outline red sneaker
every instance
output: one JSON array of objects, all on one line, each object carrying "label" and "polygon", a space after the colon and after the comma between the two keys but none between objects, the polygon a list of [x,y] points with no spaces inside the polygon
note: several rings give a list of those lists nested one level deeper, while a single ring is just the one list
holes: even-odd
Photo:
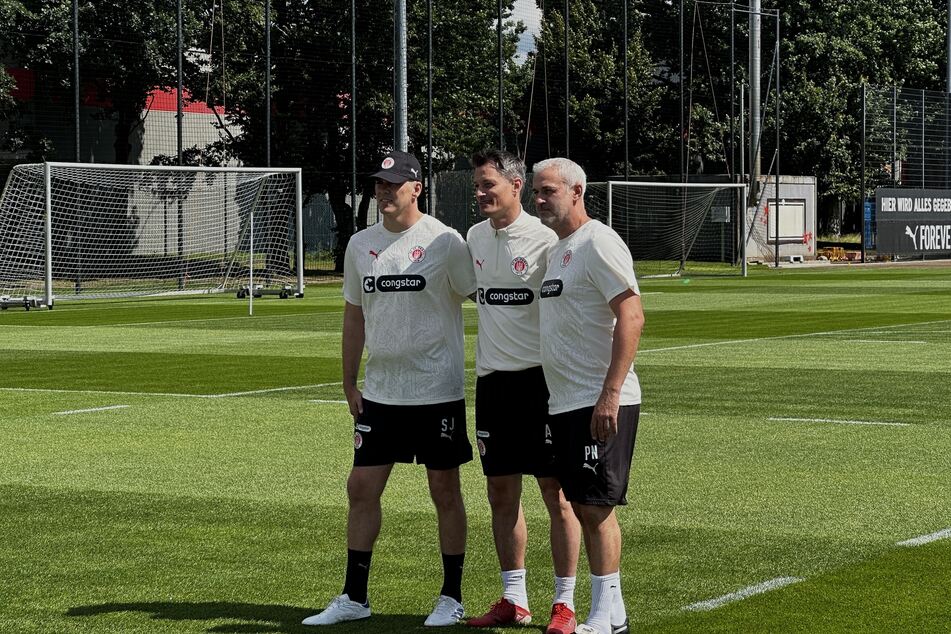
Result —
[{"label": "red sneaker", "polygon": [[482,616],[471,618],[466,621],[466,625],[474,627],[491,627],[514,624],[521,624],[526,625],[531,622],[531,613],[527,610],[511,602],[503,597],[489,608],[490,609]]},{"label": "red sneaker", "polygon": [[553,605],[551,615],[551,620],[549,625],[544,634],[574,634],[577,624],[574,611],[565,603],[558,603]]}]

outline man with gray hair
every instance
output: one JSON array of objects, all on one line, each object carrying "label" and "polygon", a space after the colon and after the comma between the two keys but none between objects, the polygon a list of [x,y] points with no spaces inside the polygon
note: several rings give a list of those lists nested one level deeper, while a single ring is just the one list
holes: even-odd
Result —
[{"label": "man with gray hair", "polygon": [[527,598],[525,562],[527,531],[521,500],[523,474],[535,475],[549,515],[555,591],[547,634],[573,634],[576,624],[573,599],[581,530],[555,476],[551,440],[548,425],[548,393],[541,365],[538,294],[545,275],[549,249],[557,240],[555,233],[521,208],[521,195],[525,180],[524,162],[506,151],[490,150],[473,155],[475,197],[485,220],[470,228],[467,238],[478,288],[476,300],[479,319],[479,332],[476,355],[476,435],[492,513],[492,529],[501,572],[503,595],[484,615],[467,620],[469,626],[491,627],[532,621]]},{"label": "man with gray hair", "polygon": [[563,157],[541,161],[534,166],[533,191],[540,220],[554,230],[560,240],[549,251],[547,273],[540,291],[541,360],[550,394],[549,411],[559,481],[581,524],[590,568],[592,603],[588,618],[575,629],[578,634],[619,634],[629,630],[620,581],[621,531],[613,508],[625,504],[641,399],[640,386],[632,365],[645,319],[629,250],[614,230],[587,215],[584,202],[586,175],[579,165]]}]

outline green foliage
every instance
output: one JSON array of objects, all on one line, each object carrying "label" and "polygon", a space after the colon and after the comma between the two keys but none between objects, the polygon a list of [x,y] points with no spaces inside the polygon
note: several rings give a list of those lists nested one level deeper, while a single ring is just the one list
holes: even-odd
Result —
[{"label": "green foliage", "polygon": [[859,88],[863,82],[885,86],[892,85],[929,89],[942,87],[937,60],[945,58],[945,18],[930,0],[865,0],[858,2],[840,2],[833,0],[797,0],[782,3],[782,57],[784,173],[817,175],[820,198],[853,200],[859,198],[861,105]]},{"label": "green foliage", "polygon": [[[623,35],[621,2],[594,2],[590,0],[573,0],[569,5],[569,77],[570,155],[591,174],[601,176],[624,173],[624,108],[622,39]],[[630,126],[630,158],[635,171],[654,171],[662,140],[670,132],[657,125],[662,88],[654,79],[655,62],[646,46],[642,32],[646,27],[642,16],[632,11],[629,17],[628,36],[628,67]],[[554,139],[564,139],[565,131],[564,113],[565,105],[564,39],[565,27],[562,4],[540,2],[544,16],[538,54],[546,56],[548,85],[537,86],[554,97],[550,103],[549,132]],[[552,149],[555,154],[563,153],[565,148],[563,142]]]}]

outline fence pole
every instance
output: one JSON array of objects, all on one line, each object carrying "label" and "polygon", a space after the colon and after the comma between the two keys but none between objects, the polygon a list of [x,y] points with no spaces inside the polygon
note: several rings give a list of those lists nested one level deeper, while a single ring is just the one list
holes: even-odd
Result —
[{"label": "fence pole", "polygon": [[898,186],[897,138],[897,86],[893,85],[892,92],[892,164],[892,179],[894,188]]},{"label": "fence pole", "polygon": [[177,114],[176,118],[177,152],[178,166],[183,165],[183,52],[183,25],[182,0],[177,0],[177,89],[176,110]]},{"label": "fence pole", "polygon": [[503,11],[502,0],[499,0],[497,6],[497,43],[498,65],[498,115],[499,119],[498,140],[498,146],[500,150],[505,150],[504,133],[504,107],[503,96],[504,92],[503,79]]},{"label": "fence pole", "polygon": [[351,163],[351,206],[355,223],[358,209],[357,196],[357,154],[356,144],[357,140],[356,125],[357,110],[356,101],[356,0],[351,0],[350,8],[351,16],[351,80],[350,113],[351,121],[350,129]]},{"label": "fence pole", "polygon": [[925,180],[925,131],[926,121],[925,114],[926,102],[925,91],[923,88],[921,91],[921,164],[922,171],[921,178],[921,186],[923,190],[926,187]]},{"label": "fence pole", "polygon": [[394,150],[408,151],[407,114],[407,25],[406,18],[407,4],[406,0],[394,0],[394,87]]},{"label": "fence pole", "polygon": [[265,4],[265,102],[265,163],[267,167],[271,167],[271,66],[271,0],[264,0]]},{"label": "fence pole", "polygon": [[685,95],[684,78],[685,74],[684,61],[684,10],[685,12],[684,0],[680,0],[680,13],[679,20],[680,24],[679,43],[679,59],[680,109],[680,126],[678,131],[680,154],[679,160],[680,166],[680,181],[685,183],[685,120],[684,116],[685,102]]},{"label": "fence pole", "polygon": [[569,52],[569,0],[565,0],[564,5],[564,53],[565,75],[565,157],[569,159],[570,153],[570,137],[569,133],[570,125],[570,115],[569,111],[570,105],[570,86],[569,77],[570,73]]},{"label": "fence pole", "polygon": [[861,259],[864,264],[866,261],[866,244],[865,203],[867,195],[866,172],[866,167],[867,99],[867,85],[863,81],[861,95],[862,120],[861,129],[861,185],[860,194],[861,228]]},{"label": "fence pole", "polygon": [[80,117],[81,91],[80,82],[79,59],[79,36],[78,13],[78,0],[72,0],[73,68],[74,100],[75,155],[74,157],[76,162],[81,162],[81,140]]},{"label": "fence pole", "polygon": [[630,181],[629,156],[629,90],[628,67],[628,0],[623,0],[623,46],[622,46],[624,61],[623,67],[624,77],[623,81],[624,93],[624,177],[625,181]]},{"label": "fence pole", "polygon": [[427,52],[428,56],[427,69],[427,84],[428,92],[427,115],[427,198],[427,205],[426,210],[429,215],[436,215],[433,206],[433,170],[432,163],[433,141],[433,55],[432,32],[432,0],[427,0],[427,25],[428,41]]},{"label": "fence pole", "polygon": [[778,8],[776,11],[775,34],[776,41],[775,45],[776,49],[776,127],[775,131],[776,143],[776,160],[775,185],[776,207],[775,211],[776,223],[776,267],[779,268],[780,223],[780,162],[781,154],[780,150],[781,140],[781,105],[782,105],[780,80],[781,74],[780,70],[781,66],[780,33],[780,14]]}]

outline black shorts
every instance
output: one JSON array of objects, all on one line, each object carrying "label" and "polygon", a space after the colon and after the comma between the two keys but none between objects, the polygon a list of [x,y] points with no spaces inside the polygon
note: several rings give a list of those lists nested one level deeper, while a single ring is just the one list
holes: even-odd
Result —
[{"label": "black shorts", "polygon": [[606,443],[599,443],[591,436],[590,425],[594,407],[589,407],[551,416],[551,426],[555,445],[557,476],[568,501],[591,505],[610,506],[627,505],[626,496],[639,416],[640,405],[620,406],[618,417],[618,434]]},{"label": "black shorts", "polygon": [[541,367],[537,366],[519,371],[495,371],[476,379],[476,438],[484,475],[489,476],[529,474],[539,477],[555,477],[553,446],[549,427],[548,404],[549,394]]},{"label": "black shorts", "polygon": [[441,470],[452,469],[472,460],[472,449],[467,434],[465,401],[461,400],[443,403],[413,406],[391,405],[382,404],[363,399],[363,412],[354,422],[354,466],[375,466],[392,464],[398,462],[424,464],[428,469]]}]

